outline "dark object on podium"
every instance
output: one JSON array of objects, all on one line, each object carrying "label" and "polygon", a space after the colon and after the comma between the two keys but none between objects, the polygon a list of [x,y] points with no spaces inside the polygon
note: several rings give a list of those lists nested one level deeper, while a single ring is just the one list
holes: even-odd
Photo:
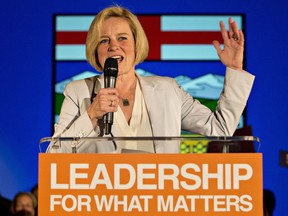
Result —
[{"label": "dark object on podium", "polygon": [[287,168],[288,168],[288,151],[280,150],[280,166]]},{"label": "dark object on podium", "polygon": [[[246,140],[248,141],[243,141],[239,142],[235,141],[227,142],[223,142],[223,143],[212,141],[208,143],[207,149],[207,153],[221,153],[219,152],[228,153],[255,153],[254,142],[255,141],[250,141]],[[252,136],[252,130],[251,126],[246,126],[242,128],[236,130],[233,136]]]}]

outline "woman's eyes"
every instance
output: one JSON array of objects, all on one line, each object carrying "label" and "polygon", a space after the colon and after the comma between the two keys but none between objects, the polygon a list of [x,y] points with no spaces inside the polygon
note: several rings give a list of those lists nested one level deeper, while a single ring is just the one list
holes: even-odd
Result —
[{"label": "woman's eyes", "polygon": [[107,39],[103,39],[102,41],[101,39],[99,43],[101,44],[108,43],[110,41]]},{"label": "woman's eyes", "polygon": [[[110,42],[110,39],[104,39],[100,40],[99,44],[106,44]],[[121,36],[116,39],[119,41],[127,40],[127,37]]]},{"label": "woman's eyes", "polygon": [[122,36],[117,39],[120,41],[128,39],[126,38],[128,37],[124,37]]}]

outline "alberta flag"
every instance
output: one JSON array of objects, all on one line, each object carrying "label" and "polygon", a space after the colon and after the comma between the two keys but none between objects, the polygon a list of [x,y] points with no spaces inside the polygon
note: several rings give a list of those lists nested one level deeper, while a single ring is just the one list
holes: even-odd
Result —
[{"label": "alberta flag", "polygon": [[[242,16],[218,15],[210,16],[212,15],[143,15],[138,17],[148,37],[150,47],[150,51],[147,60],[156,60],[160,61],[167,60],[177,61],[188,60],[219,60],[212,44],[212,40],[217,40],[222,41],[219,25],[220,20],[226,21],[226,26],[228,26],[227,21],[229,17],[232,17],[238,24],[241,29],[242,25]],[[77,15],[73,16],[65,16],[56,16],[56,45],[55,60],[63,61],[68,60],[80,60],[85,61],[85,44],[87,32],[94,16],[81,16]]]}]

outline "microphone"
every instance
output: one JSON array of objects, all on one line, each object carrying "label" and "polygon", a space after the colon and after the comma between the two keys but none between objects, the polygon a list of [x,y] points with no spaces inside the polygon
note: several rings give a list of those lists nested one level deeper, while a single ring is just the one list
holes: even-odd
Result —
[{"label": "microphone", "polygon": [[[104,65],[104,87],[107,88],[115,88],[117,75],[118,75],[118,64],[117,59],[111,58],[107,58]],[[114,113],[112,112],[110,112],[105,114],[103,119],[104,125],[104,131],[106,135],[110,134],[111,132],[111,128],[113,123],[113,119]]]}]

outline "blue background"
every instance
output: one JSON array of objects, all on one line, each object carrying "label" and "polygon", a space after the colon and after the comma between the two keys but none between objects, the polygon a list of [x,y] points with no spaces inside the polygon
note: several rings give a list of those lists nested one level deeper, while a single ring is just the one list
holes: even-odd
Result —
[{"label": "blue background", "polygon": [[[1,101],[0,110],[0,193],[5,197],[12,198],[19,190],[29,190],[38,181],[38,141],[43,137],[52,135],[53,109],[52,105],[53,95],[53,14],[95,14],[104,7],[111,5],[112,1],[104,0],[84,0],[80,1],[62,0],[55,1],[27,0],[1,0],[0,15],[0,69],[1,73],[0,82]],[[263,178],[264,188],[272,190],[276,196],[276,216],[287,215],[288,209],[287,201],[288,195],[288,169],[279,166],[279,150],[288,150],[286,135],[287,131],[287,104],[288,80],[287,69],[288,45],[287,41],[288,29],[287,21],[288,17],[287,2],[278,0],[270,1],[266,0],[240,1],[223,0],[219,1],[207,0],[195,1],[191,0],[145,1],[124,0],[114,2],[127,7],[135,13],[142,14],[199,14],[203,13],[244,14],[246,19],[245,25],[246,41],[246,68],[257,77],[247,107],[247,124],[252,126],[254,135],[261,138],[263,158]]]}]

